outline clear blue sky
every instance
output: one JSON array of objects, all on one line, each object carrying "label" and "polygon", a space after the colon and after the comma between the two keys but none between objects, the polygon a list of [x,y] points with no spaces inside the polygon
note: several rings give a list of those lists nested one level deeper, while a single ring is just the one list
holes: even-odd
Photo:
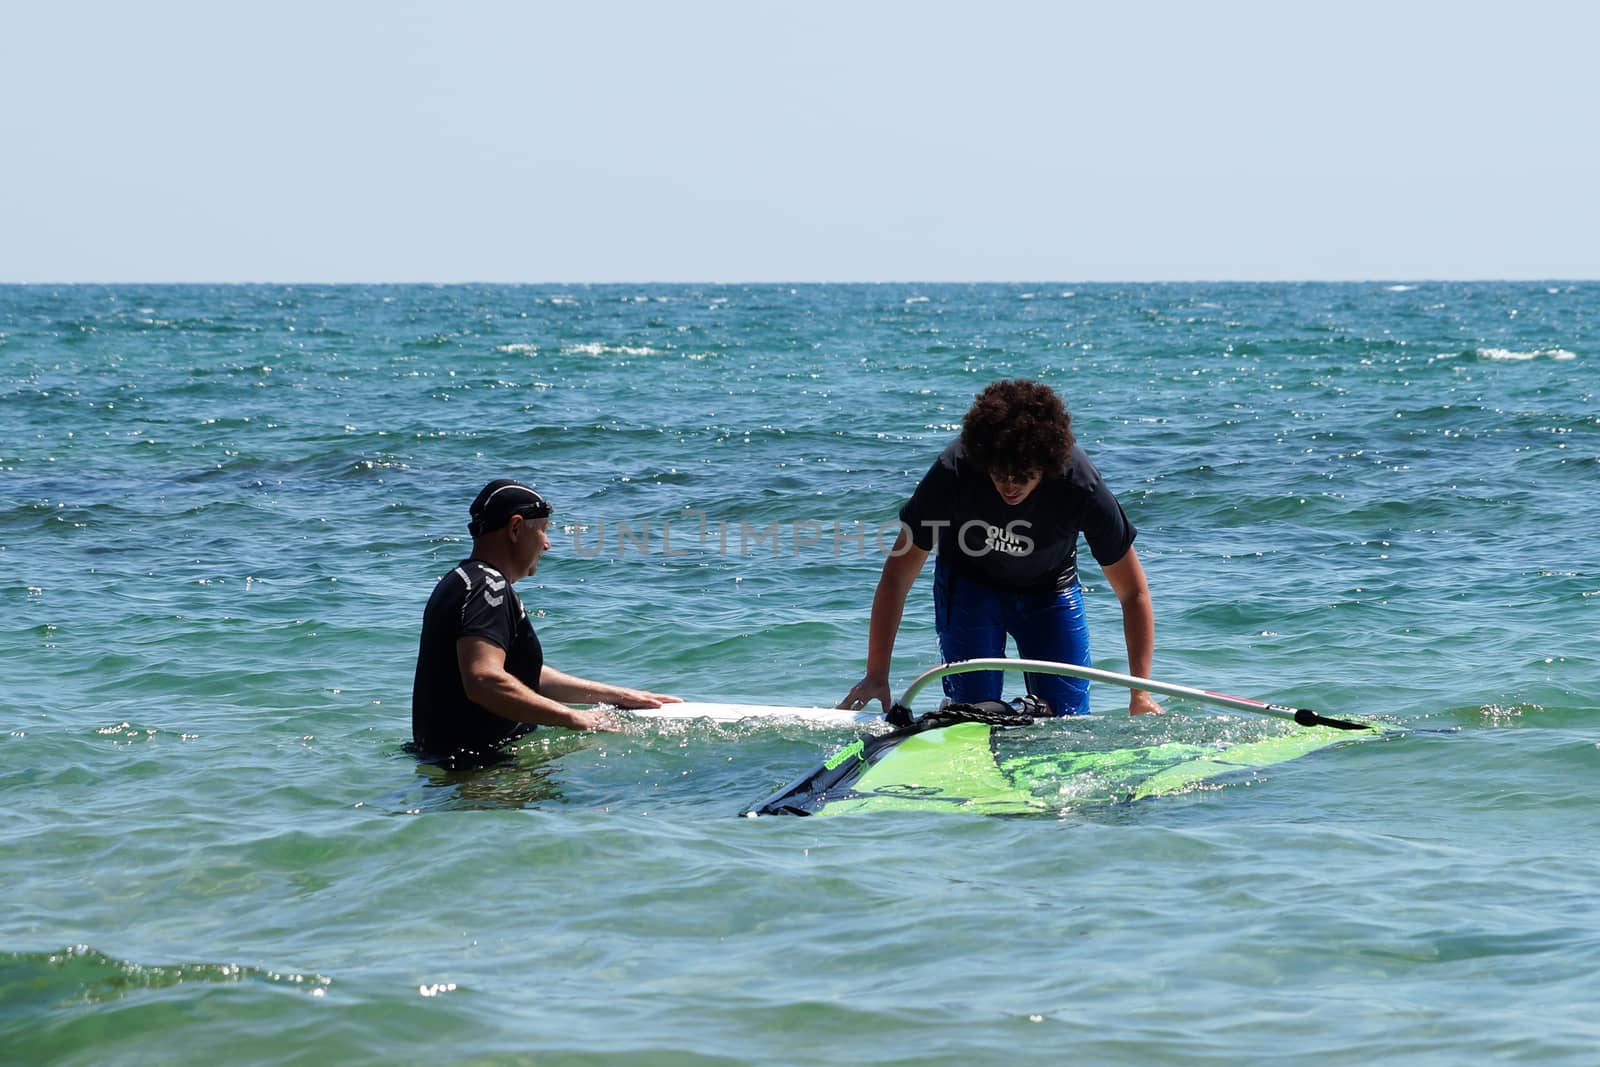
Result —
[{"label": "clear blue sky", "polygon": [[1003,2],[512,2],[508,0],[115,3],[0,1],[0,281],[748,281],[1600,278],[1600,4],[1585,2]]}]

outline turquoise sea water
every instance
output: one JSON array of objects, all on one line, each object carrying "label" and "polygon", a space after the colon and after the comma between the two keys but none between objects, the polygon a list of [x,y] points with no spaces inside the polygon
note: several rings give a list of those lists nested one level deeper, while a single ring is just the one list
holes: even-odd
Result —
[{"label": "turquoise sea water", "polygon": [[[377,287],[0,287],[0,872],[0,1060],[7,1063],[874,1064],[1252,1062],[1299,1054],[1319,1063],[1593,1062],[1600,1032],[1596,773],[1600,773],[1600,558],[1593,535],[1600,476],[1600,284]],[[632,723],[617,736],[536,735],[510,765],[456,778],[423,771],[403,750],[419,611],[435,579],[465,552],[465,507],[481,483],[503,474],[533,481],[558,505],[556,548],[521,590],[555,666],[699,699],[832,705],[860,675],[879,535],[983,383],[1009,376],[1043,377],[1066,396],[1080,437],[1134,520],[1158,613],[1158,678],[1414,727],[1404,739],[1339,748],[1223,788],[1136,805],[1076,807],[1072,781],[1040,819],[914,814],[742,820],[737,814],[851,739],[851,729],[805,724]],[[1108,744],[1252,735],[1277,725],[1174,701],[1160,719],[1127,720],[1123,693],[1100,686],[1087,729]],[[936,659],[927,576],[914,589],[896,660],[897,689]],[[1085,568],[1097,664],[1124,667],[1115,601],[1092,563]]]}]

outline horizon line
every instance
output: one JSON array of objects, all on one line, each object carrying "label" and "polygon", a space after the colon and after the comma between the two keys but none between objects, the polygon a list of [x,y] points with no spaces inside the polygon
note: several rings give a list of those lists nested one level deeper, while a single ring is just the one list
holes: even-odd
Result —
[{"label": "horizon line", "polygon": [[311,279],[295,280],[265,279],[203,280],[0,280],[0,287],[53,286],[240,286],[451,287],[484,286],[517,287],[687,286],[963,286],[1022,285],[1057,286],[1200,285],[1239,284],[1243,285],[1432,284],[1506,283],[1549,284],[1588,284],[1600,281],[1600,277],[1525,276],[1391,277],[1266,278],[1220,277],[1208,278],[1102,279],[899,279],[877,280],[852,279],[810,280],[649,280],[639,279],[562,281],[554,280],[346,280],[336,281]]}]

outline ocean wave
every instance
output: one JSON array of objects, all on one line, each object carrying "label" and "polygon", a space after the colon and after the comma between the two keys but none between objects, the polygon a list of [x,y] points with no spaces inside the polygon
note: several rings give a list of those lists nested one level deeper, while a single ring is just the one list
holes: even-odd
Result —
[{"label": "ocean wave", "polygon": [[5,1015],[29,1014],[29,1010],[45,1011],[65,1006],[104,1003],[145,991],[166,989],[187,983],[199,984],[257,982],[301,988],[313,996],[322,997],[333,982],[325,975],[272,970],[233,963],[188,962],[153,965],[124,960],[81,943],[50,951],[0,953],[0,998]]},{"label": "ocean wave", "polygon": [[635,356],[652,356],[662,354],[660,350],[645,346],[609,345],[597,342],[565,345],[560,350],[563,355],[590,355],[595,356],[612,355]]},{"label": "ocean wave", "polygon": [[1544,358],[1560,361],[1575,360],[1578,354],[1563,348],[1544,348],[1525,350],[1516,350],[1494,347],[1480,347],[1464,352],[1442,352],[1430,357],[1436,362],[1464,357],[1495,361],[1524,362]]},{"label": "ocean wave", "polygon": [[1478,348],[1475,353],[1481,358],[1493,360],[1518,361],[1526,361],[1541,358],[1548,358],[1558,360],[1571,360],[1576,358],[1576,354],[1568,350],[1559,348],[1549,348],[1520,351],[1498,348]]}]

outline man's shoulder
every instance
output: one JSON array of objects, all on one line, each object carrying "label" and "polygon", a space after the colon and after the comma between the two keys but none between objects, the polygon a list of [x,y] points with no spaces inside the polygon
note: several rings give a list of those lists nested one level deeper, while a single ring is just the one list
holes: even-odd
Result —
[{"label": "man's shoulder", "polygon": [[1102,483],[1101,474],[1089,455],[1079,445],[1074,444],[1066,456],[1058,480],[1080,491],[1097,489]]},{"label": "man's shoulder", "polygon": [[477,591],[484,591],[491,595],[503,594],[511,584],[497,568],[481,560],[469,558],[461,561],[453,568],[438,579],[431,600],[464,600]]},{"label": "man's shoulder", "polygon": [[961,440],[958,436],[944,448],[932,464],[923,481],[945,487],[952,487],[962,480],[963,476],[970,475],[973,469]]},{"label": "man's shoulder", "polygon": [[937,461],[939,467],[957,471],[967,464],[967,452],[962,439],[959,435],[950,441],[940,454]]},{"label": "man's shoulder", "polygon": [[458,573],[467,581],[474,584],[482,582],[495,586],[505,586],[511,584],[500,570],[484,560],[473,558],[468,558],[460,562],[452,573]]}]

